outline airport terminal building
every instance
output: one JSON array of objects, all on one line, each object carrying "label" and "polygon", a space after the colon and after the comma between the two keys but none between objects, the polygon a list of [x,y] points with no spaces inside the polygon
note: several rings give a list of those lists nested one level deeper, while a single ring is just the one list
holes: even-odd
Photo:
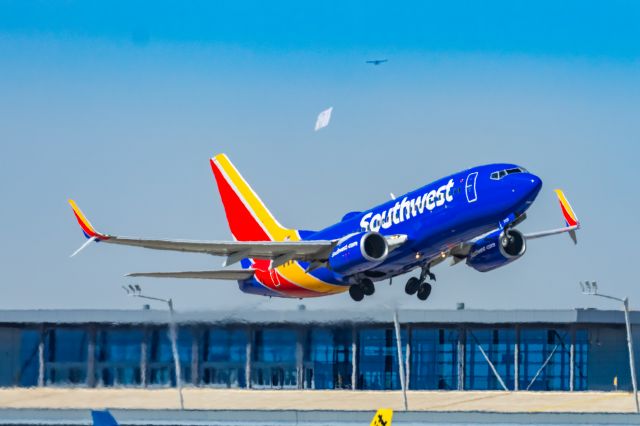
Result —
[{"label": "airport terminal building", "polygon": [[[410,390],[553,390],[564,391],[613,390],[616,376],[619,389],[630,389],[629,365],[623,312],[588,309],[561,310],[407,310],[399,312],[402,364]],[[401,388],[393,311],[335,311],[298,309],[290,311],[202,312],[176,312],[178,350],[183,380],[187,386],[268,389],[342,389],[383,390]],[[0,310],[0,386],[166,387],[175,385],[173,357],[167,331],[168,311],[145,310]],[[640,331],[640,313],[632,311],[632,326]],[[639,333],[633,331],[635,346],[640,346]]]}]

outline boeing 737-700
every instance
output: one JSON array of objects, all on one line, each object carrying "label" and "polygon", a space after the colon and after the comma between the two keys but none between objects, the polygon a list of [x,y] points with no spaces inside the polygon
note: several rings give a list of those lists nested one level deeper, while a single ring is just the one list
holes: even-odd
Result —
[{"label": "boeing 737-700", "polygon": [[[536,198],[542,186],[541,178],[514,164],[494,164],[479,166],[453,174],[367,210],[349,212],[337,223],[318,231],[287,228],[280,224],[226,156],[222,153],[209,160],[234,241],[193,241],[123,237],[97,232],[73,200],[69,200],[79,224],[88,240],[75,254],[93,241],[161,250],[202,253],[226,257],[222,270],[130,273],[132,277],[197,278],[237,281],[242,292],[266,296],[300,298],[315,297],[347,292],[357,302],[375,293],[375,283],[416,270],[420,273],[406,282],[405,292],[424,301],[429,297],[435,277],[431,268],[449,258],[452,265],[463,261],[477,271],[486,272],[506,265],[522,257],[530,240],[555,234],[568,233],[575,243],[580,224],[562,191],[556,190],[565,222],[563,227],[535,233],[523,233],[515,228],[526,218],[526,212]],[[242,268],[229,268],[238,262]]]}]

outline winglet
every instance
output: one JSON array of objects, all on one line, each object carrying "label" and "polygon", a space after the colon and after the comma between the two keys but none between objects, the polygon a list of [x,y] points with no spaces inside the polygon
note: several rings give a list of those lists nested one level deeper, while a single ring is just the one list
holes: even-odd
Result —
[{"label": "winglet", "polygon": [[556,189],[555,192],[558,198],[560,205],[565,221],[567,227],[574,227],[576,228],[568,232],[575,245],[577,242],[577,238],[575,230],[580,228],[580,223],[571,206],[569,202],[561,189]]},{"label": "winglet", "polygon": [[393,411],[392,409],[378,409],[373,418],[369,426],[391,426],[392,423]]},{"label": "winglet", "polygon": [[110,238],[106,235],[102,234],[95,230],[95,229],[77,205],[74,200],[70,199],[68,201],[72,208],[75,216],[86,238],[89,239],[93,238],[97,240],[104,240]]},{"label": "winglet", "polygon": [[580,227],[580,223],[571,206],[569,202],[566,198],[562,190],[556,188],[555,192],[558,198],[564,218],[565,218],[566,226],[575,226]]},{"label": "winglet", "polygon": [[74,200],[69,199],[68,201],[72,208],[75,216],[85,236],[88,240],[78,249],[69,257],[73,257],[89,245],[92,241],[100,241],[109,239],[109,236],[102,234],[95,230],[95,229],[76,204]]}]

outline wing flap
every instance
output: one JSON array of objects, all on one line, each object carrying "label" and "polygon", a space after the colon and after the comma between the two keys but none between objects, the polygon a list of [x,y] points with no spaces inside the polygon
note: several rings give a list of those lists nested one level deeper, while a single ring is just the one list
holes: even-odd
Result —
[{"label": "wing flap", "polygon": [[165,278],[179,278],[202,279],[236,280],[242,280],[251,278],[254,274],[254,270],[224,270],[202,271],[190,271],[168,272],[153,272],[131,273],[127,274],[128,277],[142,277]]}]

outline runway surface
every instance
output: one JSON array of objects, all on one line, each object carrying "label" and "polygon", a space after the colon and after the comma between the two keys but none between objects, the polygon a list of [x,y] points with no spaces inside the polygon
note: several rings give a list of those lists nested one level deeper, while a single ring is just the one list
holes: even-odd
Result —
[{"label": "runway surface", "polygon": [[[300,411],[222,410],[218,411],[178,410],[111,410],[122,426],[255,426],[259,425],[266,426],[286,425],[341,426],[369,425],[374,411]],[[483,425],[488,424],[509,426],[514,425],[574,425],[578,424],[619,425],[639,424],[640,417],[636,414],[556,413],[495,413],[463,412],[395,412],[393,421],[394,425],[414,426],[421,425]],[[90,425],[90,410],[12,409],[0,409],[0,426],[71,426]]]}]

